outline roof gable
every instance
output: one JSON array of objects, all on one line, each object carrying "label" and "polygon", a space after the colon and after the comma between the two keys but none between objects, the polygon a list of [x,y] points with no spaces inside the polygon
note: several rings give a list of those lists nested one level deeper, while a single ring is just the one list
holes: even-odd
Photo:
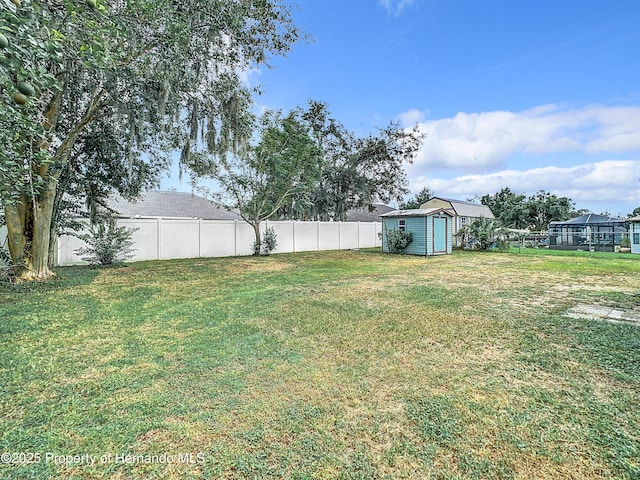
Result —
[{"label": "roof gable", "polygon": [[453,215],[448,209],[440,208],[422,208],[418,209],[400,210],[395,210],[379,215],[382,217],[397,217],[420,216],[427,216],[436,214],[441,213],[451,217]]},{"label": "roof gable", "polygon": [[490,218],[495,218],[493,214],[488,206],[471,202],[451,199],[440,197],[433,197],[422,205],[421,208],[441,207],[447,203],[457,216],[466,217],[472,217],[477,218],[481,217]]},{"label": "roof gable", "polygon": [[109,202],[109,207],[116,211],[121,217],[150,217],[197,218],[215,220],[237,220],[241,218],[236,212],[227,210],[223,205],[191,193],[168,191],[150,191],[141,195],[139,199],[133,201],[129,201],[118,195],[111,198]]}]

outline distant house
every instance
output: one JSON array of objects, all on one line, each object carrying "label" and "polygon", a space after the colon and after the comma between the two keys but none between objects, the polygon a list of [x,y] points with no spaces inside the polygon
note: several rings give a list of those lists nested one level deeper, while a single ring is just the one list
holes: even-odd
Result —
[{"label": "distant house", "polygon": [[[466,225],[481,217],[493,219],[494,215],[488,206],[471,202],[457,200],[440,197],[434,197],[420,206],[421,209],[434,208],[443,208],[452,213],[452,231],[454,238],[460,229]],[[455,240],[456,245],[460,245],[460,240]]]},{"label": "distant house", "polygon": [[195,218],[209,220],[241,220],[240,215],[236,212],[228,210],[221,204],[191,193],[171,191],[150,191],[141,195],[139,199],[133,201],[129,201],[118,195],[111,198],[109,202],[109,207],[116,211],[120,217],[127,218],[152,217],[173,218]]},{"label": "distant house", "polygon": [[[226,209],[222,204],[191,193],[171,191],[150,191],[141,195],[139,199],[129,201],[118,195],[111,198],[109,202],[109,207],[116,211],[120,217],[127,218],[151,217],[174,218],[198,218],[206,220],[242,220],[238,212]],[[367,208],[350,210],[346,214],[346,222],[379,222],[381,214],[394,210],[392,208],[382,204],[373,204],[374,210],[370,212]]]},{"label": "distant house", "polygon": [[564,222],[557,221],[549,223],[549,248],[560,250],[586,250],[612,252],[619,249],[622,237],[628,233],[627,220],[590,213]]},{"label": "distant house", "polygon": [[353,222],[379,222],[381,215],[389,212],[394,210],[393,208],[382,204],[373,204],[374,210],[370,211],[367,209],[357,209],[349,210],[346,215],[346,221]]},{"label": "distant house", "polygon": [[447,254],[452,253],[452,235],[453,213],[443,208],[425,208],[427,209],[395,210],[382,214],[382,252],[390,252],[387,240],[388,231],[397,230],[412,232],[413,240],[402,253],[427,256]]}]

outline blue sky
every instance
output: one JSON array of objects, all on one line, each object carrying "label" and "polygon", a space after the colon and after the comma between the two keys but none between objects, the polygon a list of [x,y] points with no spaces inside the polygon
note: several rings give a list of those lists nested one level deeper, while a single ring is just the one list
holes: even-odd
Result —
[{"label": "blue sky", "polygon": [[248,78],[265,92],[255,100],[261,108],[288,110],[306,104],[309,99],[326,102],[334,117],[348,128],[364,135],[397,119],[407,126],[417,124],[428,135],[414,164],[406,168],[413,193],[427,186],[439,196],[466,199],[507,188],[530,195],[541,189],[573,199],[577,207],[624,216],[640,204],[640,28],[640,1],[544,0],[301,0],[292,9],[295,23],[313,38],[313,42],[297,44],[286,58],[272,58],[273,67],[252,71]]}]

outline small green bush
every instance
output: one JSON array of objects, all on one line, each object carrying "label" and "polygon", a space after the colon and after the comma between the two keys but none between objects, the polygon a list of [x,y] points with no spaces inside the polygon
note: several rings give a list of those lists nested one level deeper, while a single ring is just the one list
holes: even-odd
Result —
[{"label": "small green bush", "polygon": [[261,241],[259,242],[254,241],[252,244],[252,251],[253,255],[262,255],[267,256],[276,248],[277,244],[277,233],[273,227],[267,227],[263,233]]},{"label": "small green bush", "polygon": [[621,237],[621,241],[620,243],[621,247],[627,248],[631,247],[631,243],[628,235],[624,235]]},{"label": "small green bush", "polygon": [[262,238],[261,247],[261,255],[268,255],[276,248],[277,244],[277,233],[273,227],[268,227],[263,234]]},{"label": "small green bush", "polygon": [[392,229],[386,231],[386,236],[388,248],[391,253],[400,253],[412,242],[413,238],[412,232],[405,231]]},{"label": "small green bush", "polygon": [[103,217],[98,223],[90,225],[88,233],[78,234],[78,237],[86,242],[87,246],[76,249],[74,253],[93,266],[110,266],[123,263],[126,259],[131,258],[134,250],[133,245],[132,234],[139,228],[127,228],[123,226],[117,226],[117,221],[115,217]]}]

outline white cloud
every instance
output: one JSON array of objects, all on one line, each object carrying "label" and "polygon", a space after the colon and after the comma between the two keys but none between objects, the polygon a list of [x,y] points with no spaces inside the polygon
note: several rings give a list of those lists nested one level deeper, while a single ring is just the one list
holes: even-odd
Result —
[{"label": "white cloud", "polygon": [[[496,168],[504,167],[506,158],[515,154],[543,154],[572,151],[592,154],[605,152],[612,153],[640,151],[640,106],[610,107],[597,105],[574,109],[568,109],[555,105],[545,105],[521,112],[499,111],[479,113],[459,113],[452,118],[421,122],[419,128],[428,135],[412,168],[416,173],[425,168],[440,168],[471,172],[486,172]],[[417,110],[411,110],[398,117],[415,118]]]},{"label": "white cloud", "polygon": [[401,125],[408,127],[411,127],[418,123],[423,122],[429,113],[428,111],[422,111],[417,109],[413,109],[406,112],[401,113],[397,118]]},{"label": "white cloud", "polygon": [[440,179],[423,176],[413,178],[411,183],[412,191],[418,191],[425,186],[439,196],[462,199],[496,193],[506,186],[515,192],[530,195],[542,189],[550,193],[571,198],[580,209],[580,204],[599,205],[593,209],[604,210],[608,208],[612,210],[627,213],[640,204],[640,160],[609,160],[567,167],[550,166],[525,170],[506,170],[484,175],[477,174],[465,175],[450,179]]},{"label": "white cloud", "polygon": [[379,5],[383,6],[387,11],[389,15],[397,16],[401,14],[404,9],[414,3],[414,0],[378,0]]}]

